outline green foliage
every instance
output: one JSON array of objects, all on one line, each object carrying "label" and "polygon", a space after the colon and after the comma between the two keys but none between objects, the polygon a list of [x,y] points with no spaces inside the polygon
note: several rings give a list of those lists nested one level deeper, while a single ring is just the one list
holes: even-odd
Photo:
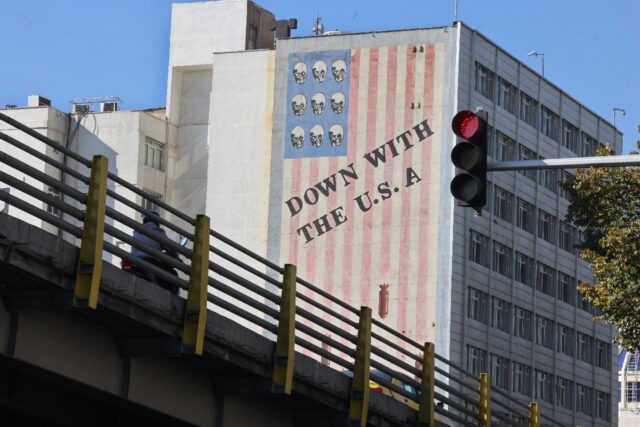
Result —
[{"label": "green foliage", "polygon": [[[619,328],[617,342],[629,349],[640,348],[640,167],[627,167],[599,168],[592,167],[585,169],[578,169],[575,177],[562,184],[572,201],[566,218],[579,227],[584,227],[584,240],[581,246],[581,257],[589,262],[597,281],[596,285],[581,283],[578,288],[583,295],[593,306],[601,311],[603,319]],[[599,150],[598,155],[609,155],[613,152],[609,148]]]}]

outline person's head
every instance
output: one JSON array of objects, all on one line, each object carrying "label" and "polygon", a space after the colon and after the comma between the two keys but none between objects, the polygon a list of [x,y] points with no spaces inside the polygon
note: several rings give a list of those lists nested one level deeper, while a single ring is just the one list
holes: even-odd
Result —
[{"label": "person's head", "polygon": [[154,223],[154,224],[159,226],[160,225],[158,219],[160,216],[159,212],[155,211],[151,211],[146,215],[144,216],[143,220],[143,224],[150,222]]}]

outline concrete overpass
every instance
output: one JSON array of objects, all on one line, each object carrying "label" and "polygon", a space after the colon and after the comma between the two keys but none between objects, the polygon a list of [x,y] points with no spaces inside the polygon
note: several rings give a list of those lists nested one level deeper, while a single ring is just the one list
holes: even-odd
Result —
[{"label": "concrete overpass", "polygon": [[[104,263],[98,309],[94,310],[74,303],[73,295],[78,249],[47,232],[0,213],[0,414],[0,425],[57,425],[100,426],[129,425],[188,426],[342,426],[346,424],[351,378],[304,355],[297,353],[292,396],[271,393],[274,342],[214,312],[208,312],[204,355],[200,357],[183,352],[181,340],[185,299],[108,264]],[[381,394],[371,393],[368,423],[373,426],[416,425],[417,412],[402,403]]]}]

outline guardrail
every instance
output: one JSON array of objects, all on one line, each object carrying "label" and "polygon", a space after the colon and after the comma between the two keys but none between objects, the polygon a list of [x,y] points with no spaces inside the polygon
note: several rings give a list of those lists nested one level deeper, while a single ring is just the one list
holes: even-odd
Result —
[{"label": "guardrail", "polygon": [[[21,159],[0,151],[0,162],[40,183],[59,191],[62,197],[58,198],[1,170],[0,181],[63,213],[55,215],[8,192],[0,191],[0,198],[10,205],[54,226],[81,240],[75,295],[76,304],[97,308],[103,250],[187,291],[182,344],[184,352],[202,355],[208,302],[254,328],[274,334],[275,350],[272,391],[291,395],[296,348],[353,377],[348,418],[350,425],[366,425],[371,380],[383,387],[385,392],[417,410],[419,426],[435,425],[436,413],[440,421],[449,420],[465,426],[512,425],[539,426],[541,417],[550,425],[561,425],[541,413],[536,402],[526,405],[498,388],[491,388],[486,372],[477,379],[461,367],[436,354],[433,343],[418,343],[373,318],[369,307],[356,308],[298,277],[294,265],[279,266],[211,229],[207,216],[190,217],[161,200],[151,199],[149,194],[107,170],[107,159],[102,156],[87,159],[0,112],[0,119],[25,134],[61,153],[89,170],[90,174],[86,175],[1,131],[0,139],[20,150]],[[119,204],[141,215],[154,215],[121,193],[128,190],[132,199],[148,199],[186,225],[186,229],[169,220],[157,217],[160,224],[191,241],[191,249],[149,231],[142,224],[117,210]],[[105,234],[140,249],[183,274],[179,278],[105,240]],[[37,159],[88,186],[88,192],[84,193],[30,165],[28,158]],[[184,255],[184,262],[139,242],[128,233],[133,229]],[[109,187],[109,181],[123,189],[117,192]]]}]

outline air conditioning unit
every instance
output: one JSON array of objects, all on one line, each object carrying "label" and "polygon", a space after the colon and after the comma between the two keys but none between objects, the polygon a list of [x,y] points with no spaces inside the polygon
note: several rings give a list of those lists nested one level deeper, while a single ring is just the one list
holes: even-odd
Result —
[{"label": "air conditioning unit", "polygon": [[101,105],[100,111],[103,112],[114,112],[119,110],[119,106],[118,102],[117,102],[111,101],[113,102],[102,102]]},{"label": "air conditioning unit", "polygon": [[51,100],[47,98],[40,95],[32,95],[28,96],[28,107],[34,107],[51,106]]},{"label": "air conditioning unit", "polygon": [[90,104],[84,104],[80,103],[78,104],[74,104],[73,107],[73,113],[78,114],[86,114],[90,112],[91,108]]}]

